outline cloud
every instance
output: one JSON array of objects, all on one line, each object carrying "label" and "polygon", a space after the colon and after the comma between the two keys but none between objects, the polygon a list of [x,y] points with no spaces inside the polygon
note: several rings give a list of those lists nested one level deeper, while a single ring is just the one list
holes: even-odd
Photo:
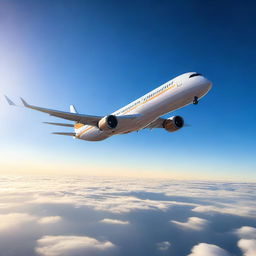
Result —
[{"label": "cloud", "polygon": [[196,230],[202,230],[208,225],[209,221],[206,220],[201,218],[195,217],[190,217],[187,222],[183,222],[175,221],[174,220],[170,221],[172,223],[182,228]]},{"label": "cloud", "polygon": [[[76,177],[72,178],[73,186],[67,186],[65,177],[57,184],[52,184],[54,183],[51,179],[47,178],[41,180],[40,187],[31,187],[33,192],[26,200],[30,197],[29,204],[66,204],[75,205],[76,207],[87,206],[99,211],[105,211],[113,213],[126,213],[134,211],[147,210],[151,210],[166,211],[170,208],[178,205],[192,207],[194,212],[214,214],[226,214],[239,216],[252,217],[256,217],[256,202],[252,201],[252,197],[255,193],[254,184],[249,184],[226,182],[227,183],[216,182],[168,181],[160,180],[136,180],[132,179],[104,178],[95,180],[93,176],[79,181]],[[145,193],[159,195],[160,198],[140,197],[140,194],[145,195]],[[9,196],[15,196],[14,192]],[[22,185],[17,182],[17,186]]]},{"label": "cloud", "polygon": [[218,203],[216,207],[216,205],[199,205],[192,209],[193,212],[205,213],[209,213],[211,214],[215,213],[220,214],[226,214],[240,216],[251,217],[255,217],[256,214],[255,211],[254,207],[256,207],[256,205],[252,205],[248,202],[241,203],[239,201],[233,204],[227,203]]},{"label": "cloud", "polygon": [[238,229],[236,229],[234,233],[240,237],[240,238],[251,239],[256,239],[256,228],[248,226],[244,226]]},{"label": "cloud", "polygon": [[52,224],[57,222],[61,220],[61,217],[59,216],[49,216],[41,218],[39,218],[36,216],[25,213],[9,213],[7,214],[0,214],[0,231],[4,231],[8,229],[15,228],[20,225],[23,225],[28,223],[31,222],[42,224]]},{"label": "cloud", "polygon": [[[29,255],[34,256],[39,254],[45,256],[54,253],[65,255],[85,256],[106,255],[116,256],[139,255],[150,255],[154,256],[171,252],[179,256],[186,256],[193,246],[206,241],[214,245],[221,241],[221,247],[226,249],[232,255],[238,255],[239,248],[235,245],[239,239],[253,240],[256,226],[256,184],[248,183],[180,181],[166,180],[136,179],[124,179],[108,177],[62,177],[56,178],[51,176],[21,177],[7,178],[1,183],[0,198],[0,232],[0,247],[2,253],[23,256]],[[113,246],[102,250],[94,244],[103,244],[109,241]],[[91,246],[81,241],[82,236],[96,241]],[[250,252],[251,242],[243,245],[244,253]],[[57,238],[51,244],[45,237]],[[13,244],[13,239],[18,242]],[[34,243],[38,240],[37,247]],[[139,246],[130,246],[132,244]]]},{"label": "cloud", "polygon": [[[177,205],[192,205],[187,203],[171,201],[165,201],[145,199],[141,199],[133,196],[119,195],[114,194],[110,196],[111,191],[105,192],[101,192],[100,189],[92,195],[83,193],[84,196],[80,195],[76,197],[76,194],[71,196],[65,195],[62,197],[54,195],[48,196],[38,195],[32,200],[28,203],[35,204],[69,204],[77,206],[75,207],[87,206],[92,208],[98,211],[105,211],[113,213],[127,213],[132,211],[147,210],[157,210],[164,211],[168,210],[172,206]],[[75,193],[79,194],[80,190]]]},{"label": "cloud", "polygon": [[53,224],[59,222],[62,218],[59,216],[49,216],[41,218],[38,220],[39,225],[40,224]]},{"label": "cloud", "polygon": [[187,256],[227,256],[229,255],[227,251],[226,251],[220,247],[212,244],[202,243],[200,243],[192,248],[191,253]]},{"label": "cloud", "polygon": [[106,218],[104,219],[103,219],[99,222],[103,223],[112,224],[125,225],[129,224],[129,221],[125,221],[116,219],[110,219]]},{"label": "cloud", "polygon": [[85,236],[44,236],[37,241],[37,246],[35,250],[40,256],[68,256],[73,255],[71,256],[89,255],[93,255],[96,253],[107,251],[114,248],[116,246],[109,241],[101,242],[93,238]]},{"label": "cloud", "polygon": [[238,246],[243,252],[243,256],[255,256],[256,254],[256,239],[242,239],[238,241]]},{"label": "cloud", "polygon": [[34,221],[38,218],[37,217],[24,213],[11,213],[7,214],[1,214],[0,217],[0,231],[4,231],[8,229],[16,227],[19,225],[24,224],[29,222]]},{"label": "cloud", "polygon": [[171,243],[167,241],[165,241],[157,243],[157,246],[158,250],[162,251],[166,251],[170,248],[171,244]]}]

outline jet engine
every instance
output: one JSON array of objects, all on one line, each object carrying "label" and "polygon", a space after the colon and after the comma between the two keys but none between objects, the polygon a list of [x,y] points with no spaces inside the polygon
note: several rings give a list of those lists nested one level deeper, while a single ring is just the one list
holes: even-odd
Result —
[{"label": "jet engine", "polygon": [[112,115],[108,115],[103,118],[98,122],[98,126],[100,130],[112,130],[116,128],[118,124],[118,120],[117,120],[116,116]]},{"label": "jet engine", "polygon": [[173,132],[178,130],[184,126],[184,121],[182,117],[180,116],[175,116],[171,117],[167,119],[163,122],[163,128],[169,132]]}]

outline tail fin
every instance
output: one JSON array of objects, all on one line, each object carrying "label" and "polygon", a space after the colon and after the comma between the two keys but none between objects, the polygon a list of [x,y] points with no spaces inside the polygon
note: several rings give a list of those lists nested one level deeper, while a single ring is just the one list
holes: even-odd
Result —
[{"label": "tail fin", "polygon": [[78,113],[74,105],[70,105],[70,112],[73,113]]},{"label": "tail fin", "polygon": [[[75,122],[74,125],[74,130],[76,134],[80,128],[84,126],[84,124],[77,122]],[[78,113],[74,105],[70,105],[70,112],[73,113]]]}]

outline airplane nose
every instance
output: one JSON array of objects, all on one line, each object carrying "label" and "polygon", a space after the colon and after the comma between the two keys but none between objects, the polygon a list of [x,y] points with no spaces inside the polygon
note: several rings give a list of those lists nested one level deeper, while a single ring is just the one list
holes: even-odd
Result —
[{"label": "airplane nose", "polygon": [[207,86],[209,91],[212,87],[212,82],[208,80]]},{"label": "airplane nose", "polygon": [[212,82],[207,79],[204,80],[206,80],[205,83],[205,87],[207,90],[208,92],[212,87]]}]

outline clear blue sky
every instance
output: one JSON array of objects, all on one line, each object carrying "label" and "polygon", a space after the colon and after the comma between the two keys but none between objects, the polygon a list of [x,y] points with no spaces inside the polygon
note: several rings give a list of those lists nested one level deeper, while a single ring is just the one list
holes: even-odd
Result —
[{"label": "clear blue sky", "polygon": [[167,174],[173,177],[204,178],[256,179],[256,142],[255,137],[256,114],[255,99],[256,95],[255,82],[256,59],[255,4],[251,1],[236,2],[231,1],[61,1],[0,1],[0,54],[0,93],[8,94],[15,102],[21,95],[29,102],[43,106],[65,110],[73,103],[81,113],[103,115],[110,113],[174,77],[185,72],[196,71],[203,74],[213,82],[213,90],[196,106],[188,106],[173,113],[181,115],[192,126],[171,134],[163,130],[143,131],[122,136],[115,136],[103,142],[93,143],[70,139],[72,138],[51,135],[50,131],[64,131],[62,127],[48,127],[40,122],[56,120],[41,113],[9,108],[1,98],[0,120],[1,124],[0,169],[8,172],[14,170],[21,173],[28,168],[36,172],[64,171],[71,174],[77,171],[93,174],[97,171],[113,170],[121,175],[132,173],[144,175],[148,170],[152,173]]}]

